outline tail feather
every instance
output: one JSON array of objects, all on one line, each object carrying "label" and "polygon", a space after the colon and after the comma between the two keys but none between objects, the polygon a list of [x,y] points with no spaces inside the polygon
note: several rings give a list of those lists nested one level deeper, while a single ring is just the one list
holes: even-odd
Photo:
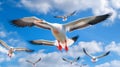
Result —
[{"label": "tail feather", "polygon": [[76,36],[75,36],[69,39],[67,39],[67,45],[70,46],[74,43],[76,42],[79,37],[78,35]]}]

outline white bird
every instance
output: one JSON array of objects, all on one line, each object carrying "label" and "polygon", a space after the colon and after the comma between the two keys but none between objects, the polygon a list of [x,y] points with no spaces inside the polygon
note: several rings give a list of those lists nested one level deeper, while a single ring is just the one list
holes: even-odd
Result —
[{"label": "white bird", "polygon": [[6,48],[7,50],[8,48],[8,56],[11,57],[12,57],[13,52],[18,51],[24,51],[28,52],[32,52],[34,51],[26,48],[14,48],[9,46],[2,40],[0,40],[0,44]]},{"label": "white bird", "polygon": [[31,26],[29,27],[34,26],[38,26],[38,27],[46,29],[51,30],[56,39],[58,43],[58,46],[57,46],[59,50],[62,50],[62,48],[65,48],[66,51],[68,51],[68,44],[67,43],[68,41],[72,43],[71,41],[74,41],[70,39],[66,36],[66,32],[69,31],[71,31],[79,29],[92,25],[99,23],[102,21],[106,20],[107,18],[111,16],[112,13],[110,13],[106,14],[97,16],[93,16],[89,17],[76,20],[66,24],[51,23],[44,21],[46,20],[42,20],[36,17],[25,17],[20,19],[12,20],[12,23],[17,26],[20,27],[22,27]]},{"label": "white bird", "polygon": [[30,63],[34,66],[32,67],[35,67],[37,63],[42,59],[40,57],[37,61],[33,62],[29,60],[26,60],[26,62]]},{"label": "white bird", "polygon": [[77,12],[75,11],[73,12],[63,16],[53,16],[56,18],[62,18],[64,22],[65,21],[66,21],[68,17],[72,16]]},{"label": "white bird", "polygon": [[83,48],[83,52],[90,57],[91,57],[91,61],[93,62],[97,62],[99,58],[101,58],[106,56],[111,52],[109,51],[99,56],[93,56],[88,53],[85,49],[86,48]]},{"label": "white bird", "polygon": [[71,64],[73,64],[73,63],[78,61],[80,58],[81,57],[78,57],[73,60],[71,60],[64,58],[62,58],[63,60]]}]

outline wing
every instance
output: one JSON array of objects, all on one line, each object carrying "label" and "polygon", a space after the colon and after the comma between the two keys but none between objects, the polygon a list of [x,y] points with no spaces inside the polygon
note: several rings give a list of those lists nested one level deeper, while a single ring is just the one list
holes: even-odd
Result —
[{"label": "wing", "polygon": [[31,63],[33,64],[34,63],[28,60],[26,60],[26,62]]},{"label": "wing", "polygon": [[42,40],[34,40],[29,42],[36,45],[46,45],[51,46],[55,46],[55,42],[54,41]]},{"label": "wing", "polygon": [[73,12],[67,15],[67,17],[70,16],[74,15],[76,12],[76,11]]},{"label": "wing", "polygon": [[0,40],[0,44],[6,48],[9,49],[11,48],[2,40]]},{"label": "wing", "polygon": [[83,52],[87,55],[92,58],[93,57],[89,54],[88,53],[85,49],[86,48],[83,48]]},{"label": "wing", "polygon": [[95,57],[97,58],[101,58],[108,55],[110,52],[109,50],[108,52],[107,52],[100,56]]},{"label": "wing", "polygon": [[[46,22],[45,21],[33,16],[34,17],[26,17],[19,19],[13,20],[11,21],[13,25],[20,27],[24,27],[29,26],[30,27],[35,25],[42,28],[49,29],[51,28],[47,25],[46,24],[42,24],[42,22]],[[35,22],[38,22],[36,25]]]},{"label": "wing", "polygon": [[54,16],[54,18],[63,18],[65,16]]},{"label": "wing", "polygon": [[70,63],[70,60],[63,58],[62,57],[63,60]]},{"label": "wing", "polygon": [[72,31],[78,29],[79,29],[92,25],[99,23],[102,21],[106,20],[107,18],[111,16],[112,13],[110,13],[106,14],[97,16],[93,16],[81,19],[79,19],[70,23],[64,24],[65,29],[68,31]]},{"label": "wing", "polygon": [[41,59],[40,57],[35,63],[38,63]]},{"label": "wing", "polygon": [[31,50],[26,48],[14,48],[15,51],[24,51],[29,52],[33,52],[35,50]]},{"label": "wing", "polygon": [[77,62],[80,58],[81,57],[78,57],[74,59],[73,62]]}]

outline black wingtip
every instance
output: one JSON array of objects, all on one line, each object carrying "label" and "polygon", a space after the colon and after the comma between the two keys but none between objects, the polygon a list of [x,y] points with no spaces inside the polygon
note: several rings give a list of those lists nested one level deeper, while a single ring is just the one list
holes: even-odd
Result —
[{"label": "black wingtip", "polygon": [[112,14],[113,13],[108,13],[103,15],[97,16],[96,16],[95,20],[90,21],[88,24],[93,25],[103,21],[110,17]]},{"label": "black wingtip", "polygon": [[28,52],[33,52],[35,51],[31,49],[29,50],[25,50]]},{"label": "black wingtip", "polygon": [[34,44],[34,41],[29,41],[29,43]]},{"label": "black wingtip", "polygon": [[79,35],[72,37],[72,39],[74,42],[77,41],[78,37],[79,39]]},{"label": "black wingtip", "polygon": [[80,55],[77,59],[78,61],[80,59]]},{"label": "black wingtip", "polygon": [[83,48],[83,52],[86,52],[85,48]]},{"label": "black wingtip", "polygon": [[105,54],[107,55],[111,52],[109,51]]}]

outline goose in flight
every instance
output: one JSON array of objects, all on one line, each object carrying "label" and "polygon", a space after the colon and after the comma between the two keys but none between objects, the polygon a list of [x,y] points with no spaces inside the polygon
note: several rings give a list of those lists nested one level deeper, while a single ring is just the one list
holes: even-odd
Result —
[{"label": "goose in flight", "polygon": [[8,49],[8,56],[11,57],[12,57],[12,54],[16,51],[24,51],[28,52],[32,52],[34,51],[26,48],[14,48],[9,46],[2,40],[0,40],[0,44],[3,46],[7,49]]},{"label": "goose in flight", "polygon": [[25,61],[32,64],[33,66],[34,67],[35,67],[37,63],[42,59],[40,58],[34,62],[27,60]]},{"label": "goose in flight", "polygon": [[[28,27],[34,26],[38,26],[38,27],[46,29],[51,30],[51,31],[56,39],[58,43],[58,46],[57,46],[59,50],[63,50],[61,49],[64,48],[67,52],[68,50],[67,40],[68,41],[74,41],[70,39],[66,36],[66,32],[68,31],[72,31],[83,28],[89,26],[99,23],[105,20],[109,17],[110,17],[112,13],[108,13],[106,14],[97,16],[93,16],[89,17],[76,20],[69,23],[65,24],[51,23],[44,20],[42,20],[36,17],[25,17],[20,19],[16,19],[11,21],[12,23],[13,24],[19,27],[23,27],[30,26]],[[62,47],[63,45],[64,47]]]},{"label": "goose in flight", "polygon": [[65,21],[66,21],[68,17],[72,16],[77,12],[75,11],[73,12],[63,16],[53,16],[56,18],[62,18],[64,22]]},{"label": "goose in flight", "polygon": [[63,60],[71,64],[73,64],[73,63],[78,61],[80,58],[81,57],[78,57],[73,60],[69,60],[65,58],[62,58]]},{"label": "goose in flight", "polygon": [[[54,40],[55,41],[43,40],[42,38],[41,40],[32,40],[32,41],[30,41],[30,43],[34,44],[34,45],[47,45],[47,46],[58,46],[57,40]],[[78,35],[71,38],[70,38],[71,40],[67,39],[68,41],[67,41],[68,46],[71,46],[73,42],[75,42],[78,39],[79,36]],[[62,47],[64,47],[64,45],[61,45]],[[72,40],[72,41],[71,41]]]},{"label": "goose in flight", "polygon": [[99,56],[93,56],[88,53],[85,49],[86,48],[83,48],[83,52],[90,57],[91,57],[91,61],[93,62],[97,62],[99,58],[101,58],[106,56],[111,52],[109,51]]}]

